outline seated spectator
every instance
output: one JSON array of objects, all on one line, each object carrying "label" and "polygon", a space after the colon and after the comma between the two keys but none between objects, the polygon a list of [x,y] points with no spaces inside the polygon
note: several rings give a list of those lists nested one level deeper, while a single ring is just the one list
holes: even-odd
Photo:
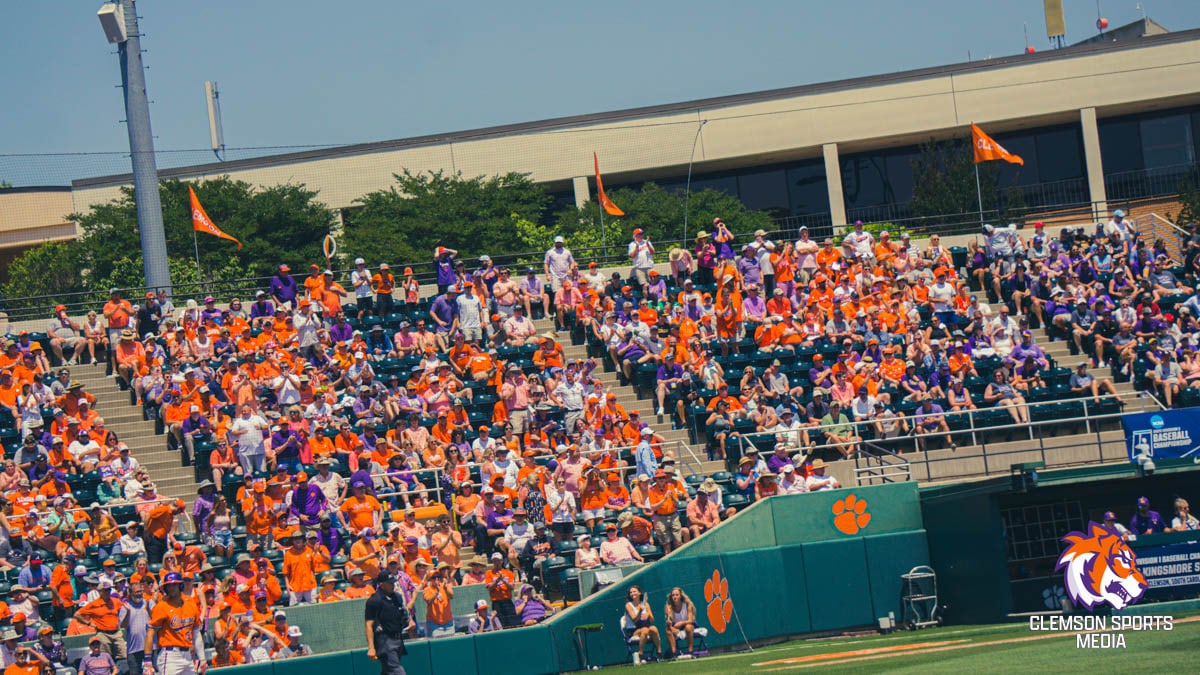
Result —
[{"label": "seated spectator", "polygon": [[826,475],[826,464],[823,459],[817,458],[811,462],[810,467],[812,472],[810,476],[806,479],[805,484],[807,491],[811,492],[834,489],[842,487],[836,477]]},{"label": "seated spectator", "polygon": [[1200,529],[1200,521],[1194,516],[1190,514],[1190,508],[1187,500],[1182,498],[1176,498],[1174,505],[1176,514],[1171,523],[1171,531],[1194,531]]}]

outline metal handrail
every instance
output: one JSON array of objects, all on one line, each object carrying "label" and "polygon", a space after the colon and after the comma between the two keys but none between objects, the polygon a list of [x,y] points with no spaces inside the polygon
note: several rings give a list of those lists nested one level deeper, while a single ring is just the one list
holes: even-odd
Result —
[{"label": "metal handrail", "polygon": [[[866,484],[872,485],[877,478],[886,483],[893,482],[891,478],[899,478],[905,481],[911,480],[911,464],[902,458],[900,454],[892,451],[874,442],[864,440],[863,445],[871,449],[869,453],[856,453],[855,458],[855,477],[857,485],[863,485],[865,476]],[[894,463],[888,463],[884,461],[884,457],[890,457],[894,459]],[[870,465],[873,460],[879,463],[874,466]],[[866,464],[860,466],[860,461]]]},{"label": "metal handrail", "polygon": [[[1026,404],[1026,408],[1032,409],[1046,407],[1066,402],[1085,402],[1084,413],[1081,417],[1016,424],[976,426],[974,417],[985,412],[1006,411],[1004,406],[992,406],[972,410],[942,411],[948,423],[955,417],[967,416],[970,428],[943,432],[937,431],[914,434],[912,430],[906,435],[887,440],[911,439],[915,451],[920,451],[919,439],[934,439],[969,434],[977,441],[971,444],[981,448],[981,453],[969,455],[959,454],[946,459],[955,460],[977,457],[984,458],[985,474],[989,474],[986,434],[994,432],[1011,432],[1019,429],[1030,430],[1030,440],[1034,440],[1031,430],[1045,425],[1084,422],[1088,433],[1092,432],[1093,423],[1120,417],[1125,413],[1091,414],[1086,404],[1094,398],[1088,395]],[[770,435],[777,437],[782,434],[798,434],[800,429],[792,431],[780,432],[771,430],[758,432],[739,433],[739,442],[745,443],[746,439]],[[803,450],[810,454],[816,450],[832,448],[844,445],[839,443],[813,444],[802,447],[789,445],[789,450]],[[873,424],[873,419],[851,420],[848,425],[856,431],[863,425]],[[814,425],[800,428],[809,432],[845,425]],[[947,461],[944,459],[929,460],[929,452],[925,451],[923,460],[927,467],[930,462]],[[997,456],[1029,451],[1029,449],[991,453]],[[1097,397],[1101,401],[1119,398],[1114,395],[1107,394]],[[919,410],[903,418],[911,421],[919,414]],[[1095,432],[1099,443],[1100,424],[1095,424]],[[1045,447],[1043,443],[1040,448],[1044,458]],[[859,446],[874,442],[865,440]]]}]

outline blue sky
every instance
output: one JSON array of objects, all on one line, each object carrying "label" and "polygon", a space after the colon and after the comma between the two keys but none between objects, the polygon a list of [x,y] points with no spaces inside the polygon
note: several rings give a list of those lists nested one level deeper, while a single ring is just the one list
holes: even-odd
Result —
[{"label": "blue sky", "polygon": [[[326,145],[374,141],[715,96],[924,67],[1018,53],[1024,49],[1022,23],[1027,22],[1031,45],[1047,50],[1041,0],[839,0],[666,1],[409,3],[392,0],[143,0],[139,2],[156,150],[207,149],[208,137],[202,82],[216,79],[220,88],[227,147]],[[17,154],[117,152],[127,149],[116,52],[104,39],[95,15],[99,1],[42,0],[7,4],[0,56],[8,95],[0,98],[0,177],[20,185],[65,183],[73,178],[130,170],[123,156],[13,157]],[[1198,0],[1144,0],[1147,14],[1173,31],[1200,26]],[[1094,0],[1066,0],[1068,43],[1096,34]],[[1113,28],[1141,17],[1136,0],[1101,0],[1101,8]],[[211,153],[163,154],[159,166],[208,161]]]}]

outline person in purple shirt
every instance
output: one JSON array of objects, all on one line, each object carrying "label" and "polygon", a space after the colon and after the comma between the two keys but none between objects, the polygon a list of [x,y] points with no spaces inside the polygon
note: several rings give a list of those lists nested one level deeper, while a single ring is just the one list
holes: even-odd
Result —
[{"label": "person in purple shirt", "polygon": [[435,333],[447,333],[453,329],[458,311],[457,298],[457,289],[451,287],[435,299],[430,308],[430,317],[433,321]]},{"label": "person in purple shirt", "polygon": [[328,329],[328,333],[331,340],[336,343],[341,342],[347,342],[351,340],[353,336],[353,328],[346,320],[344,313],[339,312],[335,318],[333,323]]},{"label": "person in purple shirt", "polygon": [[201,319],[205,322],[212,321],[220,325],[223,319],[223,311],[215,306],[216,299],[212,296],[209,296],[204,299],[205,307],[201,312]]},{"label": "person in purple shirt", "polygon": [[342,550],[343,541],[342,536],[337,529],[332,526],[332,517],[327,513],[320,515],[318,529],[316,530],[319,542],[327,548],[331,553]]},{"label": "person in purple shirt", "polygon": [[[914,412],[914,426],[920,446],[924,451],[926,444],[924,435],[935,434],[945,434],[950,431],[944,413],[944,409],[931,398],[926,398]],[[952,451],[957,448],[952,436],[945,436]]]},{"label": "person in purple shirt", "polygon": [[743,247],[743,255],[737,259],[735,265],[739,273],[742,277],[743,285],[748,286],[751,284],[761,284],[762,280],[762,273],[760,265],[756,255],[756,250],[753,245],[748,244]]},{"label": "person in purple shirt", "polygon": [[[296,475],[297,485],[292,494],[290,510],[291,515],[298,518],[302,527],[310,528],[318,525],[326,507],[326,496],[320,488],[310,483],[307,476],[303,471]],[[331,553],[336,549],[330,548]]]},{"label": "person in purple shirt", "polygon": [[1169,530],[1167,523],[1157,511],[1150,510],[1150,500],[1144,496],[1140,496],[1137,501],[1137,509],[1130,521],[1130,530],[1139,535],[1145,535],[1165,532]]},{"label": "person in purple shirt", "polygon": [[269,320],[273,318],[275,313],[275,305],[267,299],[266,295],[262,290],[255,292],[256,300],[251,304],[249,315],[252,323],[261,319]]},{"label": "person in purple shirt", "polygon": [[196,440],[211,434],[212,429],[208,419],[201,415],[199,406],[190,406],[189,415],[181,424],[181,430],[184,450],[183,465],[188,466],[194,456],[194,447]]},{"label": "person in purple shirt", "polygon": [[300,463],[300,456],[301,440],[295,431],[283,425],[275,427],[271,437],[271,447],[275,452],[277,464],[281,467],[286,467],[289,472],[299,471]]},{"label": "person in purple shirt", "polygon": [[1045,369],[1049,367],[1049,363],[1043,350],[1038,346],[1032,343],[1032,337],[1030,331],[1023,331],[1021,335],[1021,342],[1013,347],[1010,356],[1015,362],[1023,362],[1027,356],[1032,356],[1041,368]]},{"label": "person in purple shirt", "polygon": [[760,293],[759,286],[756,285],[746,286],[746,294],[743,298],[743,307],[744,319],[748,322],[761,323],[766,315],[766,304]]},{"label": "person in purple shirt", "polygon": [[282,305],[291,306],[296,297],[297,291],[297,282],[295,278],[290,276],[290,270],[289,266],[285,264],[281,264],[276,274],[271,279],[269,286],[270,295],[274,300],[277,305]]},{"label": "person in purple shirt", "polygon": [[785,443],[776,443],[772,455],[768,457],[766,461],[768,469],[772,472],[778,474],[785,465],[794,465],[792,460],[788,453],[788,445]]},{"label": "person in purple shirt", "polygon": [[436,282],[438,294],[441,295],[445,293],[448,288],[457,282],[457,275],[455,271],[455,258],[459,255],[456,250],[440,246],[435,249],[434,261],[436,272]]},{"label": "person in purple shirt", "polygon": [[208,518],[212,511],[215,501],[216,492],[214,483],[209,480],[204,480],[198,487],[198,493],[193,505],[192,512],[193,518],[198,530],[202,532],[206,531],[205,526]]}]

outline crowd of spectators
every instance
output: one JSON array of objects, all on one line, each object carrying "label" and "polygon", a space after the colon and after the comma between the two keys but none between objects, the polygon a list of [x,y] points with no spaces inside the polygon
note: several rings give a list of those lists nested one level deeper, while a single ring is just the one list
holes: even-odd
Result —
[{"label": "crowd of spectators", "polygon": [[[168,574],[180,573],[185,596],[197,598],[219,666],[297,651],[278,606],[366,597],[377,574],[388,572],[413,609],[419,596],[427,607],[412,632],[431,637],[454,631],[450,606],[456,584],[484,584],[489,594],[466,629],[482,631],[540,622],[552,611],[539,594],[547,560],[566,555],[577,569],[637,562],[673,550],[758,498],[840,487],[825,463],[863,452],[863,441],[910,437],[955,448],[951,423],[955,414],[995,407],[1018,425],[1030,422],[1030,402],[1049,396],[1120,401],[1113,380],[1141,377],[1171,405],[1200,380],[1195,338],[1194,254],[1200,243],[1193,227],[1183,271],[1166,258],[1165,243],[1144,241],[1119,212],[1092,232],[987,226],[958,263],[936,234],[918,245],[907,233],[871,232],[857,222],[839,242],[814,240],[803,226],[794,241],[772,241],[764,230],[739,243],[720,218],[688,248],[672,248],[665,271],[654,265],[655,245],[638,229],[628,247],[629,276],[581,266],[559,236],[539,269],[498,267],[486,254],[469,263],[451,248],[434,252],[437,294],[425,299],[410,267],[398,279],[384,263],[373,272],[358,258],[345,286],[315,263],[299,278],[284,264],[252,300],[205,298],[176,309],[164,294],[147,293],[136,306],[116,292],[80,326],[59,307],[47,333],[51,354],[24,333],[0,354],[0,398],[21,430],[22,447],[4,462],[0,565],[31,570],[55,559],[54,580],[16,590],[52,592],[55,619],[70,632],[99,631],[106,654],[128,656],[86,609],[97,597],[155,598]],[[199,463],[204,478],[193,504],[159,498],[148,474],[93,410],[95,399],[49,358],[79,368],[85,356],[103,364],[161,428],[183,464]],[[597,369],[614,370],[624,384],[650,384],[660,425],[703,427],[710,457],[728,459],[730,472],[719,479],[683,476],[659,433],[606,386]],[[1037,342],[1065,339],[1081,359],[1060,382],[1050,381],[1053,363]],[[562,335],[589,346],[589,359],[566,358]],[[94,485],[82,510],[72,487]],[[86,554],[104,562],[96,572],[77,563]],[[539,332],[535,317],[548,318],[554,329]],[[118,523],[112,507],[133,515]]]}]

